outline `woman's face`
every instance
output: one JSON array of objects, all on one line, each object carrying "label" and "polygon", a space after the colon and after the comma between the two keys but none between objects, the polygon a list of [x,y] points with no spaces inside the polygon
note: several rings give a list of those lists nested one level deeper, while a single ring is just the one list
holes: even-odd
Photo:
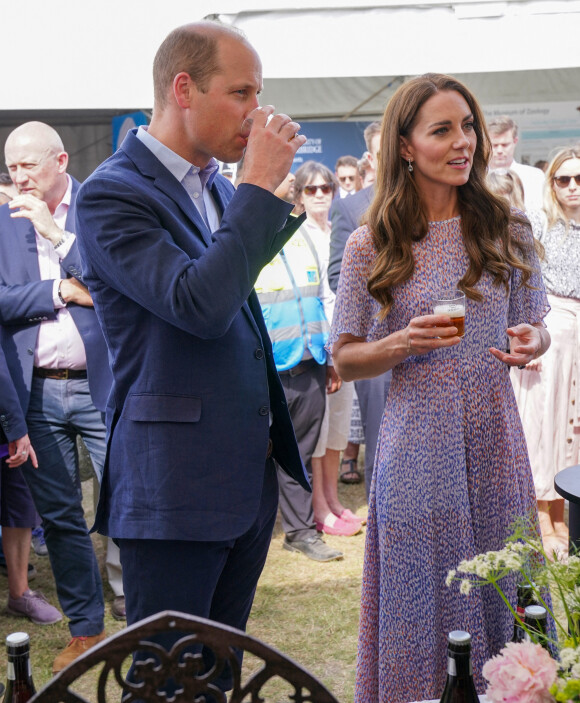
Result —
[{"label": "woman's face", "polygon": [[410,156],[413,163],[413,176],[420,191],[432,188],[439,185],[456,186],[464,185],[468,181],[473,162],[477,142],[477,138],[474,128],[474,118],[466,101],[460,93],[451,90],[439,92],[429,98],[419,110],[415,124],[409,137],[401,137],[401,154],[406,161]]},{"label": "woman's face", "polygon": [[[301,202],[304,207],[308,219],[319,219],[322,215],[328,220],[328,214],[332,203],[333,193],[332,183],[327,182],[320,174],[317,174],[310,179],[304,188],[301,194]],[[315,189],[315,193],[310,193],[316,186],[325,186],[326,194],[318,187]]]},{"label": "woman's face", "polygon": [[[555,196],[563,211],[567,217],[576,219],[580,211],[580,159],[576,158],[570,158],[561,164],[554,175],[552,186]],[[561,177],[565,180],[569,177],[569,182],[566,186],[562,181],[558,181]],[[576,181],[573,177],[571,176],[576,176]]]}]

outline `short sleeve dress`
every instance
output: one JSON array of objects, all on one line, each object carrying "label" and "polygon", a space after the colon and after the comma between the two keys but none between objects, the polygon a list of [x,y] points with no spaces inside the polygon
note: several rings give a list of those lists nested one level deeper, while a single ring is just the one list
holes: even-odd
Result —
[{"label": "short sleeve dress", "polygon": [[[363,575],[355,703],[402,703],[440,697],[446,677],[446,637],[451,630],[462,629],[472,634],[474,674],[478,693],[486,688],[480,672],[484,663],[511,639],[514,621],[492,586],[472,590],[469,596],[460,595],[456,587],[445,587],[447,571],[479,553],[501,548],[516,517],[535,514],[536,503],[527,450],[509,376],[509,368],[490,353],[488,348],[508,349],[507,327],[520,323],[539,323],[549,309],[533,247],[530,227],[520,223],[511,227],[512,238],[525,242],[534,273],[527,287],[521,287],[519,270],[512,272],[509,294],[485,272],[476,286],[483,296],[482,302],[466,299],[466,334],[458,346],[408,358],[394,368],[379,437],[370,501]],[[376,253],[370,231],[364,226],[351,235],[345,251],[329,347],[343,332],[375,341],[405,327],[413,317],[432,313],[430,299],[441,289],[455,288],[467,269],[468,263],[459,218],[430,223],[427,235],[413,246],[415,269],[411,279],[393,289],[394,305],[384,321],[377,319],[380,305],[368,292],[367,283]],[[515,603],[515,583],[508,588]]]}]

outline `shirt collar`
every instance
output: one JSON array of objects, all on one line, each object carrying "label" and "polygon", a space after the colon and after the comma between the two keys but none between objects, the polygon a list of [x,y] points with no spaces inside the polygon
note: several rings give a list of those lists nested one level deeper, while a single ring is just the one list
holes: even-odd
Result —
[{"label": "shirt collar", "polygon": [[62,199],[56,208],[53,217],[56,218],[65,214],[70,206],[72,194],[72,179],[67,173],[67,188],[64,195]]},{"label": "shirt collar", "polygon": [[180,183],[190,171],[193,173],[199,173],[200,180],[203,188],[212,186],[214,180],[219,168],[218,163],[213,157],[204,169],[200,169],[190,163],[154,137],[148,133],[146,127],[140,125],[136,135],[142,142],[174,176]]}]

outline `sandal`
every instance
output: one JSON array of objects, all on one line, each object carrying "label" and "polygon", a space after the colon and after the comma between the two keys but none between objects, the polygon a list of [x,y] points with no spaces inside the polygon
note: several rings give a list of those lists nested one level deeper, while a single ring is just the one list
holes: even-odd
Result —
[{"label": "sandal", "polygon": [[346,484],[357,484],[361,482],[362,476],[359,470],[358,471],[357,461],[353,459],[347,459],[341,461],[341,467],[345,466],[344,470],[341,471],[340,476],[340,481]]}]

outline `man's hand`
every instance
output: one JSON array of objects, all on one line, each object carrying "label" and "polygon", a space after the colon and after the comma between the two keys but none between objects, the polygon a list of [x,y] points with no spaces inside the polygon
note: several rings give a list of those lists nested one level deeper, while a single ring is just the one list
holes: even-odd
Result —
[{"label": "man's hand", "polygon": [[30,442],[28,435],[26,434],[25,436],[9,443],[9,455],[5,463],[11,468],[15,468],[21,465],[30,459],[34,468],[38,468],[38,461],[34,450]]},{"label": "man's hand", "polygon": [[66,302],[72,302],[85,307],[93,307],[93,302],[90,294],[87,288],[75,278],[62,279],[60,286],[60,294],[65,301]]},{"label": "man's hand", "polygon": [[62,239],[64,233],[62,229],[57,226],[52,216],[46,203],[35,196],[30,194],[23,194],[15,197],[9,204],[9,208],[16,211],[11,213],[11,218],[25,218],[29,219],[38,233],[49,241],[54,245]]},{"label": "man's hand", "polygon": [[306,136],[298,134],[300,125],[284,114],[276,114],[268,121],[274,110],[273,106],[255,108],[245,121],[248,141],[244,159],[244,166],[242,182],[257,185],[273,193],[289,172],[296,152],[306,141]]}]

